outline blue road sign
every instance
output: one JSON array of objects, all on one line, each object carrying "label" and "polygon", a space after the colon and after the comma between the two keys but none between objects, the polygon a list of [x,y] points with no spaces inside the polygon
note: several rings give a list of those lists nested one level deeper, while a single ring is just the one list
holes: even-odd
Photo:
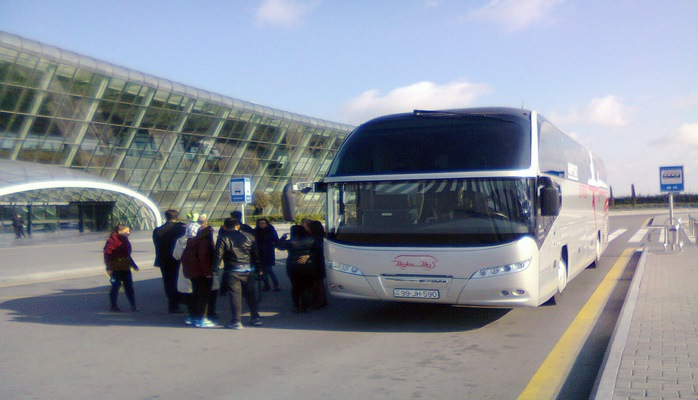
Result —
[{"label": "blue road sign", "polygon": [[665,166],[660,168],[660,190],[663,192],[680,192],[684,191],[684,179],[683,166]]},{"label": "blue road sign", "polygon": [[230,188],[231,202],[238,202],[251,203],[251,183],[250,178],[230,178]]}]

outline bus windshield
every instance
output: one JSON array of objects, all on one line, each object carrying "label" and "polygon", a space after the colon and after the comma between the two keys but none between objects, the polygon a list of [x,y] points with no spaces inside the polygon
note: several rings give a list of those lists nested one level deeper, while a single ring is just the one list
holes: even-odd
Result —
[{"label": "bus windshield", "polygon": [[531,164],[531,143],[530,120],[521,116],[492,114],[488,115],[457,114],[439,118],[430,115],[403,114],[394,117],[372,121],[357,128],[347,139],[340,149],[328,173],[328,177],[391,174],[430,173],[503,170],[517,170],[529,168]]},{"label": "bus windshield", "polygon": [[329,240],[343,243],[379,246],[437,246],[462,247],[502,244],[516,240],[525,235],[532,235],[535,229],[534,197],[535,193],[535,178],[468,178],[459,179],[392,181],[328,184],[328,205],[327,224]]}]

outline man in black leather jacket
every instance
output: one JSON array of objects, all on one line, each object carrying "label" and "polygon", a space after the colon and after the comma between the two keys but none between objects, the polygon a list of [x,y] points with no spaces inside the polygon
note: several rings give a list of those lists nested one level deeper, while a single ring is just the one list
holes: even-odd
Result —
[{"label": "man in black leather jacket", "polygon": [[242,329],[241,317],[242,313],[242,298],[245,298],[251,316],[250,325],[255,326],[262,325],[258,311],[254,290],[254,273],[259,264],[258,250],[254,235],[241,230],[241,222],[236,219],[229,218],[224,221],[223,231],[222,229],[216,243],[215,256],[213,271],[218,271],[222,262],[223,266],[221,277],[220,296],[228,296],[232,315],[231,322],[225,327],[232,329]]}]

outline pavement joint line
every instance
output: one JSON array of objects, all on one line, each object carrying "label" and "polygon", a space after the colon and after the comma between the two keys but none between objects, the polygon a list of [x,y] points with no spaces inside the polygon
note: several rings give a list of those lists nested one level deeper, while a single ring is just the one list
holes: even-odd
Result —
[{"label": "pavement joint line", "polygon": [[575,360],[588,337],[624,270],[637,248],[628,248],[621,255],[567,329],[560,338],[518,398],[520,400],[534,399],[532,400],[552,399],[556,398],[573,365]]},{"label": "pavement joint line", "polygon": [[[4,283],[0,283],[0,288],[14,287],[19,286],[42,283],[66,280],[97,276],[105,274],[104,266],[97,267],[89,267],[77,269],[57,271],[24,275],[12,279]],[[151,266],[140,266],[145,265],[152,264],[153,259],[136,261],[136,264],[139,265],[141,271],[153,269],[157,269],[157,267]],[[2,282],[2,278],[0,278],[0,282]]]}]

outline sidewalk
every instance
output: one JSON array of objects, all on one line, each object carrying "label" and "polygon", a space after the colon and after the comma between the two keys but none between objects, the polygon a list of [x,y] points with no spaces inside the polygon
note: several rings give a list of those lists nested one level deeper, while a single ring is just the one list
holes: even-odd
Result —
[{"label": "sidewalk", "polygon": [[[30,237],[17,239],[14,234],[0,234],[0,285],[11,285],[49,279],[56,279],[104,273],[104,266],[102,250],[109,233],[101,232],[79,234],[78,230],[64,230],[57,232],[36,232]],[[132,257],[141,268],[153,268],[154,256],[154,248],[152,240],[152,231],[140,231],[132,231],[130,238],[133,250]],[[291,224],[274,224],[279,236],[289,232]],[[286,251],[277,251],[277,259],[286,259]],[[32,265],[31,269],[27,269],[26,265]]]},{"label": "sidewalk", "polygon": [[698,246],[689,243],[681,252],[664,251],[657,248],[645,249],[639,263],[615,330],[596,394],[595,399],[698,399],[698,296],[695,291],[698,286]]}]

